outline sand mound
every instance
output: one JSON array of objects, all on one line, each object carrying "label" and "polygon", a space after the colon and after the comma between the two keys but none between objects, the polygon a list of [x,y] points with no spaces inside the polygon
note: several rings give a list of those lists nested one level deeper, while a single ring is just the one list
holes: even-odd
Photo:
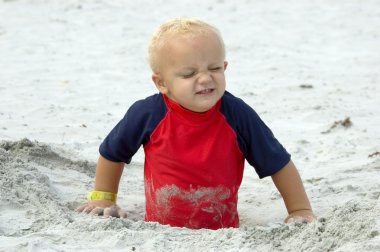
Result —
[{"label": "sand mound", "polygon": [[61,194],[65,194],[62,185],[65,181],[59,181],[60,173],[71,174],[79,173],[93,176],[95,172],[95,164],[91,164],[86,161],[72,161],[59,155],[48,146],[35,142],[33,143],[27,139],[16,142],[2,142],[0,145],[0,171],[1,199],[0,203],[2,208],[7,211],[2,211],[1,216],[0,233],[9,236],[20,236],[43,230],[50,226],[70,222],[72,221],[70,214],[72,207],[72,203],[62,201]]},{"label": "sand mound", "polygon": [[[62,156],[47,145],[24,139],[16,142],[0,142],[0,205],[2,210],[0,214],[0,242],[5,250],[23,251],[36,249],[65,250],[103,250],[109,248],[115,250],[168,251],[188,250],[205,251],[212,250],[253,251],[345,251],[359,248],[366,251],[379,251],[379,204],[377,199],[361,201],[353,200],[332,208],[316,222],[310,224],[298,223],[287,225],[280,223],[270,223],[266,225],[248,226],[243,223],[240,229],[202,230],[193,230],[163,226],[156,223],[146,223],[142,220],[122,220],[113,218],[107,219],[74,213],[73,209],[83,201],[82,194],[93,179],[95,164],[85,161],[74,161]],[[142,211],[136,208],[130,211]]]}]

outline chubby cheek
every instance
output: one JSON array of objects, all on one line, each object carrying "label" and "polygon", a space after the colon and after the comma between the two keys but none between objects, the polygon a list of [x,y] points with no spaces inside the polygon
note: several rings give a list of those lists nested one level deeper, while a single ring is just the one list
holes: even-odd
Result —
[{"label": "chubby cheek", "polygon": [[224,72],[217,75],[218,83],[224,86],[225,86],[226,82],[224,73]]},{"label": "chubby cheek", "polygon": [[184,99],[186,100],[187,99],[192,95],[193,91],[193,89],[185,85],[184,84],[184,83],[177,82],[173,82],[171,86],[167,89],[167,93],[166,95],[173,100],[177,102],[179,102]]},{"label": "chubby cheek", "polygon": [[174,82],[173,88],[173,92],[182,96],[191,96],[195,91],[195,83],[194,83],[190,81],[186,81],[182,80],[182,81],[175,83]]},{"label": "chubby cheek", "polygon": [[224,76],[220,78],[218,82],[218,86],[221,88],[225,89],[226,85],[226,82]]}]

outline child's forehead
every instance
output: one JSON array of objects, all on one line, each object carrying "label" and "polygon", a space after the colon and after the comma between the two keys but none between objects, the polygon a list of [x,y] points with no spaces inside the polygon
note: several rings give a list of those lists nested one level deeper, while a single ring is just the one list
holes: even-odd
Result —
[{"label": "child's forehead", "polygon": [[186,50],[188,48],[199,48],[200,44],[204,46],[210,45],[214,48],[221,49],[221,53],[225,58],[225,49],[224,42],[218,29],[211,25],[200,20],[183,18],[179,18],[168,22],[160,26],[158,30],[153,35],[150,41],[148,50],[150,66],[154,72],[158,72],[159,66],[162,62],[162,59],[174,53],[171,49],[177,48],[176,49]]},{"label": "child's forehead", "polygon": [[172,41],[181,42],[192,42],[201,40],[204,41],[213,41],[217,38],[214,34],[210,33],[188,33],[184,34],[169,34],[166,36],[162,38],[162,44],[165,45],[170,45]]},{"label": "child's forehead", "polygon": [[196,36],[190,39],[185,37],[176,37],[166,43],[160,50],[161,59],[157,64],[165,64],[165,62],[175,68],[193,68],[194,64],[198,64],[200,62],[204,63],[208,63],[212,62],[214,64],[220,62],[220,60],[224,60],[224,51],[222,46],[218,40],[216,36],[207,35],[205,36]]},{"label": "child's forehead", "polygon": [[217,36],[213,34],[199,34],[195,35],[193,34],[191,35],[174,35],[166,37],[164,41],[162,41],[161,46],[157,48],[159,52],[159,54],[170,55],[174,53],[179,54],[177,53],[184,54],[193,54],[207,49],[205,48],[212,48],[212,51],[216,51],[222,55],[224,54],[224,49],[222,44],[219,40]]}]

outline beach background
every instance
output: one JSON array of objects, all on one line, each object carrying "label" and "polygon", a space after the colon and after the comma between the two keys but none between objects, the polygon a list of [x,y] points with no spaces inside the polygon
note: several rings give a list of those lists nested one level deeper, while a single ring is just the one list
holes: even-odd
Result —
[{"label": "beach background", "polygon": [[[224,0],[190,1],[72,0],[0,0],[0,251],[315,251],[380,251],[380,0],[291,0],[287,1],[263,0],[228,1]],[[248,163],[239,193],[239,211],[242,226],[238,229],[192,230],[144,222],[143,162],[145,154],[140,150],[124,171],[119,192],[119,205],[128,211],[129,218],[125,220],[90,216],[76,213],[74,209],[86,201],[85,193],[92,190],[99,144],[135,101],[157,92],[154,87],[147,61],[147,47],[151,34],[161,23],[178,16],[198,17],[220,28],[225,41],[229,66],[226,72],[227,90],[240,97],[255,109],[290,153],[300,173],[318,220],[310,224],[296,223],[287,225],[282,223],[287,214],[282,200],[270,178],[260,180]]]}]

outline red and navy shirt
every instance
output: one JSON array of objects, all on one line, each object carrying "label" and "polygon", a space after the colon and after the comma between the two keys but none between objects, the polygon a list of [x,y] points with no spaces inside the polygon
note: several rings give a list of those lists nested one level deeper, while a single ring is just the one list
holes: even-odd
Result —
[{"label": "red and navy shirt", "polygon": [[217,228],[239,227],[239,219],[237,211],[238,192],[242,179],[245,159],[254,167],[260,178],[272,175],[285,166],[290,160],[290,156],[253,109],[241,100],[226,91],[220,100],[208,111],[204,113],[198,113],[187,110],[160,93],[136,102],[130,107],[125,116],[108,135],[100,147],[100,154],[109,161],[129,163],[142,144],[145,152],[144,177],[145,181],[146,211],[145,220],[178,227],[219,229]]}]

